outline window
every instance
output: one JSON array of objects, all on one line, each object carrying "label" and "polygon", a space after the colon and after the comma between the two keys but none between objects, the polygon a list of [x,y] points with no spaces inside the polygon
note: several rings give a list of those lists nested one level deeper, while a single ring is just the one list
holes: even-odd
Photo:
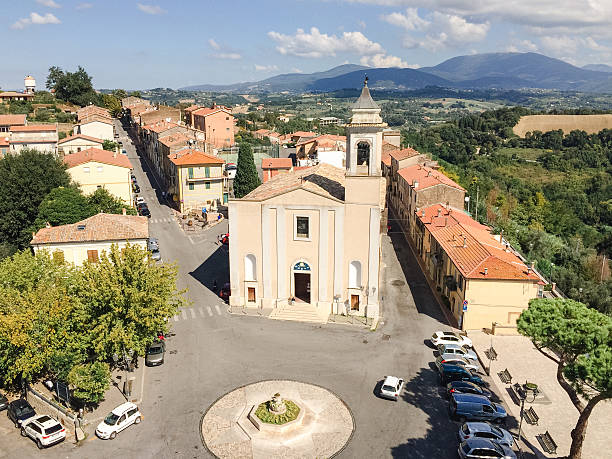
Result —
[{"label": "window", "polygon": [[87,250],[88,261],[93,263],[97,263],[99,260],[98,251],[96,250]]},{"label": "window", "polygon": [[205,182],[205,189],[210,189],[211,183],[209,182]]},{"label": "window", "polygon": [[310,239],[309,232],[309,217],[299,216],[295,216],[295,239]]},{"label": "window", "polygon": [[98,173],[102,173],[103,171],[103,166],[97,166],[97,171]]},{"label": "window", "polygon": [[188,189],[191,191],[193,191],[195,187],[194,184],[195,183],[189,183],[188,185]]},{"label": "window", "polygon": [[191,179],[194,177],[194,172],[193,167],[189,167],[188,170],[188,178]]},{"label": "window", "polygon": [[256,257],[252,254],[246,255],[244,260],[245,270],[245,281],[256,281]]},{"label": "window", "polygon": [[349,266],[349,288],[361,288],[361,263],[358,261],[352,261]]},{"label": "window", "polygon": [[226,117],[226,121],[229,121],[229,117],[230,116]]},{"label": "window", "polygon": [[87,166],[83,168],[83,172],[85,173],[89,173],[90,171],[90,167]]},{"label": "window", "polygon": [[206,166],[208,167],[205,167],[205,177],[210,177],[210,167]]}]

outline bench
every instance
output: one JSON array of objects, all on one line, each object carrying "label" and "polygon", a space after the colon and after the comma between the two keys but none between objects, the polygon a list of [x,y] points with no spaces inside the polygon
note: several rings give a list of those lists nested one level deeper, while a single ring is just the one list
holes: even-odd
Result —
[{"label": "bench", "polygon": [[485,350],[485,353],[489,360],[497,360],[498,353],[497,355],[497,353],[493,347],[488,348],[490,349]]},{"label": "bench", "polygon": [[521,399],[520,394],[514,386],[510,385],[511,386],[507,387],[507,391],[512,399],[516,405],[520,406],[521,404]]},{"label": "bench", "polygon": [[503,383],[507,384],[511,384],[512,382],[512,377],[507,368],[506,369],[498,373],[498,375]]},{"label": "bench", "polygon": [[539,417],[532,406],[528,409],[523,411],[523,415],[528,424],[533,425],[538,425]]},{"label": "bench", "polygon": [[544,434],[536,435],[537,440],[546,452],[552,454],[556,454],[557,445],[547,430]]}]

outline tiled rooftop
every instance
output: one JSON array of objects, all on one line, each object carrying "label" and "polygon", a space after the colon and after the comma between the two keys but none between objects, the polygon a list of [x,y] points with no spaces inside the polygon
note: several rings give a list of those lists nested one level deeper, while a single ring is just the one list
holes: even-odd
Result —
[{"label": "tiled rooftop", "polygon": [[394,151],[390,152],[391,156],[392,157],[398,161],[422,154],[416,150],[412,148],[408,147],[400,150],[398,149]]},{"label": "tiled rooftop", "polygon": [[19,126],[11,126],[10,129],[11,132],[30,132],[57,131],[57,126],[54,124],[49,124],[39,125],[41,124],[36,125],[30,124],[31,125]]},{"label": "tiled rooftop", "polygon": [[74,224],[63,225],[55,227],[43,228],[36,233],[31,241],[31,245],[35,245],[59,243],[88,242],[113,241],[124,241],[134,239],[144,239],[149,237],[148,221],[147,217],[100,213]]},{"label": "tiled rooftop", "polygon": [[132,164],[126,155],[120,154],[113,152],[96,148],[90,148],[64,156],[63,161],[70,168],[92,161],[126,168],[132,169]]},{"label": "tiled rooftop", "polygon": [[224,160],[212,155],[207,154],[203,152],[186,148],[175,153],[168,155],[169,160],[176,165],[196,165],[219,164],[224,164]]},{"label": "tiled rooftop", "polygon": [[75,135],[69,136],[64,138],[64,139],[58,141],[58,144],[62,144],[76,139],[80,139],[87,140],[101,144],[103,144],[104,140],[89,136],[81,134],[77,134]]},{"label": "tiled rooftop", "polygon": [[290,169],[293,165],[291,158],[262,158],[262,169]]},{"label": "tiled rooftop", "polygon": [[411,186],[413,185],[414,181],[418,181],[418,186],[417,191],[423,189],[442,184],[464,191],[465,191],[462,187],[448,177],[437,170],[421,165],[413,165],[398,170],[398,174]]},{"label": "tiled rooftop", "polygon": [[0,116],[0,125],[26,125],[26,114],[4,114]]}]

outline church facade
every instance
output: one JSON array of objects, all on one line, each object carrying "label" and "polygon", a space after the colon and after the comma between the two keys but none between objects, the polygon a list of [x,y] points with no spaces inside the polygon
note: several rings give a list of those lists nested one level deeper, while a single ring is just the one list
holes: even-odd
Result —
[{"label": "church facade", "polygon": [[275,176],[244,197],[229,201],[230,265],[231,306],[270,308],[286,308],[297,302],[309,304],[322,315],[344,313],[373,317],[379,314],[379,285],[381,226],[385,203],[385,182],[381,175],[382,130],[386,127],[380,116],[380,109],[371,97],[366,81],[360,97],[353,106],[351,122],[346,129],[347,140],[346,167],[342,169],[322,163],[312,167]]}]

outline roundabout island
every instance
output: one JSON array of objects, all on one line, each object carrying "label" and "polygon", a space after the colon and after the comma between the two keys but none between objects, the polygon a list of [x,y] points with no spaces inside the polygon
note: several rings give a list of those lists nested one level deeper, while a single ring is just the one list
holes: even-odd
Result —
[{"label": "roundabout island", "polygon": [[325,388],[311,384],[288,380],[268,380],[240,387],[224,395],[212,404],[201,419],[201,431],[203,443],[210,453],[219,458],[258,458],[281,457],[288,458],[331,457],[342,451],[351,438],[355,427],[351,411],[341,399]]}]

